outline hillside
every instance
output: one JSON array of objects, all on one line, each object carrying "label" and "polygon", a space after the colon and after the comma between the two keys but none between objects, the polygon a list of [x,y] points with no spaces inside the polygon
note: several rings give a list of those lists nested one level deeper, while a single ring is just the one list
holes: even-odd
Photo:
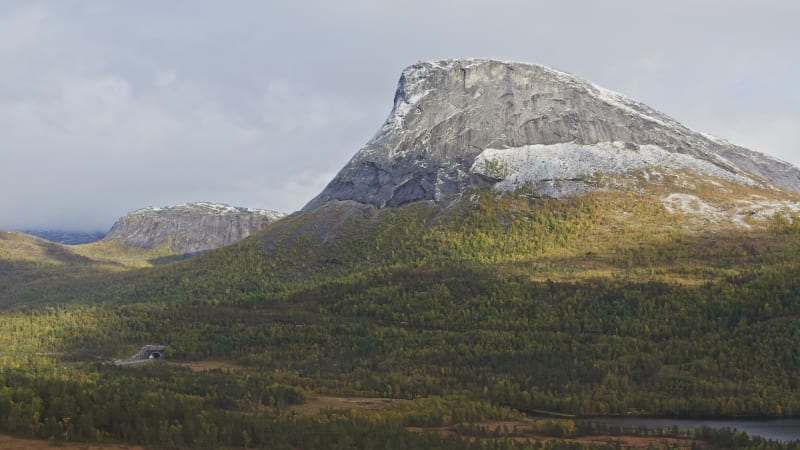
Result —
[{"label": "hillside", "polygon": [[11,262],[44,263],[55,264],[78,263],[82,261],[80,257],[71,252],[69,248],[38,237],[16,232],[0,231],[0,260]]},{"label": "hillside", "polygon": [[[90,268],[80,273],[53,273],[6,284],[2,292],[0,351],[0,429],[45,438],[94,441],[112,438],[145,445],[187,447],[377,448],[389,442],[403,448],[615,448],[615,443],[543,442],[624,432],[596,427],[580,417],[596,415],[649,415],[679,417],[795,417],[800,415],[800,235],[799,198],[792,180],[798,170],[773,159],[696,133],[644,106],[542,67],[494,62],[419,63],[404,72],[390,120],[305,210],[282,218],[240,242],[175,263],[117,273]],[[541,103],[548,108],[568,100],[573,117],[545,109],[534,141],[504,126],[530,127],[515,114],[497,116],[497,102],[479,99],[506,91],[508,79],[521,89],[542,89]],[[751,448],[791,448],[729,432],[672,435],[683,443],[649,442],[658,447]],[[102,364],[133,352],[145,344],[166,344],[168,363],[129,370]],[[507,137],[502,146],[479,133],[464,141],[441,138],[473,120],[486,124],[480,133]],[[559,132],[582,135],[587,141],[538,142]],[[436,126],[448,104],[439,100],[452,97],[456,115]],[[563,415],[558,420],[530,417],[542,412]],[[548,82],[525,84],[519,73]],[[421,141],[417,132],[428,128],[432,133]],[[471,69],[481,76],[466,84]],[[414,142],[429,150],[414,154]]]}]

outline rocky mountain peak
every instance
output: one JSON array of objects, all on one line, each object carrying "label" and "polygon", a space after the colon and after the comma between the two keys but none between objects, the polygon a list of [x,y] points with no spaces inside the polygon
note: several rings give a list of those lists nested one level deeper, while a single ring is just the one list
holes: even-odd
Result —
[{"label": "rocky mountain peak", "polygon": [[312,209],[329,200],[350,200],[379,207],[391,207],[429,199],[446,205],[468,185],[491,186],[510,189],[524,184],[546,196],[556,197],[584,192],[593,188],[584,180],[596,173],[628,173],[646,168],[685,169],[743,184],[768,184],[800,192],[800,171],[787,163],[687,128],[668,116],[632,99],[567,73],[539,65],[481,59],[462,59],[418,63],[404,70],[399,81],[391,113],[378,132],[304,210]]},{"label": "rocky mountain peak", "polygon": [[273,211],[230,206],[222,203],[199,202],[169,207],[150,207],[139,209],[125,215],[114,224],[104,240],[118,240],[135,247],[153,248],[169,243],[175,252],[183,254],[210,250],[237,242],[286,215]]}]

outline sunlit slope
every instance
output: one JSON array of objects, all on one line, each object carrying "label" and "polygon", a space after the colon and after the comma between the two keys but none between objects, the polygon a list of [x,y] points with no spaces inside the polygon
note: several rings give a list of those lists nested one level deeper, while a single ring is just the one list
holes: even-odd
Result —
[{"label": "sunlit slope", "polygon": [[96,242],[74,246],[70,248],[75,254],[83,256],[94,261],[117,265],[126,268],[136,268],[149,267],[158,262],[160,259],[178,256],[176,252],[170,248],[169,243],[153,248],[146,248],[131,246],[117,240],[104,240]]},{"label": "sunlit slope", "polygon": [[[739,276],[768,266],[794,263],[794,237],[779,230],[792,230],[798,202],[797,194],[760,187],[750,187],[681,173],[655,184],[608,178],[600,181],[609,188],[581,196],[557,200],[539,198],[527,192],[498,193],[489,189],[468,189],[458,202],[443,210],[431,202],[418,202],[398,208],[378,208],[349,201],[331,201],[313,210],[288,216],[245,241],[167,266],[110,277],[87,274],[79,280],[51,276],[8,293],[7,304],[56,303],[67,299],[85,301],[159,301],[175,298],[243,302],[256,301],[265,296],[284,296],[310,285],[385,268],[417,268],[456,264],[479,265],[504,273],[512,273],[535,280],[593,281],[598,280],[677,283],[691,285],[719,277]],[[91,265],[100,260],[102,268],[147,267],[157,256],[169,256],[168,248],[145,251],[108,241],[71,248],[41,243],[34,245],[16,243],[14,254],[47,255],[46,249]],[[62,282],[72,286],[68,289],[50,289]],[[680,190],[690,184],[691,191]]]},{"label": "sunlit slope", "polygon": [[28,305],[51,302],[60,302],[70,299],[82,300],[90,298],[85,296],[83,286],[93,286],[93,281],[104,285],[109,275],[155,265],[174,257],[174,253],[166,246],[153,249],[142,249],[128,246],[117,241],[102,241],[88,244],[71,246],[58,244],[26,234],[11,232],[0,232],[0,307],[7,307],[15,305]]},{"label": "sunlit slope", "polygon": [[500,193],[487,189],[472,189],[463,193],[459,201],[442,211],[432,202],[419,202],[399,208],[382,208],[345,201],[331,201],[316,209],[288,217],[260,235],[269,275],[297,271],[312,278],[385,266],[417,266],[450,263],[471,263],[497,266],[537,279],[627,279],[687,283],[703,282],[711,274],[731,274],[779,259],[782,247],[792,240],[773,231],[778,228],[789,228],[800,210],[800,198],[797,194],[763,187],[746,186],[680,171],[655,182],[640,175],[636,178],[598,178],[602,191],[558,200],[540,198],[522,189],[514,193]]},{"label": "sunlit slope", "polygon": [[23,233],[0,231],[0,261],[33,263],[55,265],[88,263],[88,260],[71,251],[71,248],[29,235]]},{"label": "sunlit slope", "polygon": [[62,245],[23,233],[0,231],[0,261],[36,264],[45,266],[88,265],[103,263],[110,267],[115,266],[121,268],[143,267],[150,266],[154,260],[177,255],[166,245],[151,249],[133,247],[114,240],[96,242],[78,245]]}]

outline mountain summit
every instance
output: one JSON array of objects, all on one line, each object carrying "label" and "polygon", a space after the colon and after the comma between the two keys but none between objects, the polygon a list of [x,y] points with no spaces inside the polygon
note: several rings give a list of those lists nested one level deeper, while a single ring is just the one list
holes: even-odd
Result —
[{"label": "mountain summit", "polygon": [[771,186],[800,192],[800,170],[787,163],[690,129],[671,118],[641,103],[572,75],[539,65],[480,59],[464,59],[418,63],[404,70],[398,85],[391,114],[376,135],[360,150],[319,195],[304,207],[306,212],[330,200],[350,200],[379,207],[395,207],[422,200],[432,200],[446,206],[468,186],[492,186],[505,191],[524,186],[543,196],[556,198],[596,190],[592,177],[598,174],[622,174],[685,170],[746,185]]}]

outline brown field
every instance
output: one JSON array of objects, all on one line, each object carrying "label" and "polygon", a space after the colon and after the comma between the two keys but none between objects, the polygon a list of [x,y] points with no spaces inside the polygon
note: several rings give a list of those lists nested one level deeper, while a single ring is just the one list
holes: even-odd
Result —
[{"label": "brown field", "polygon": [[144,447],[120,444],[89,444],[61,443],[55,444],[49,441],[43,440],[26,439],[0,434],[0,448],[6,450],[30,450],[51,449],[55,448],[67,450],[145,450]]},{"label": "brown field", "polygon": [[[500,429],[513,430],[513,432],[500,434],[499,438],[509,438],[519,441],[529,442],[542,441],[558,441],[573,442],[585,444],[596,444],[619,443],[622,447],[637,448],[646,448],[651,445],[658,446],[666,443],[672,448],[684,450],[690,449],[695,441],[690,439],[655,437],[593,435],[570,438],[560,438],[535,434],[530,431],[530,422],[523,421],[507,420],[476,423],[476,425],[489,430]],[[381,398],[320,396],[307,399],[305,403],[290,408],[291,413],[307,416],[313,416],[332,411],[371,410],[379,410],[400,402],[410,402],[408,400]],[[480,439],[473,436],[466,436],[457,432],[451,427],[406,427],[407,431],[418,432],[433,432],[449,436],[456,436],[473,440]]]},{"label": "brown field", "polygon": [[386,407],[393,403],[404,402],[408,402],[408,400],[381,398],[355,397],[341,397],[321,396],[307,399],[303,404],[294,406],[289,411],[299,415],[311,416],[321,414],[327,411],[338,410],[342,410],[346,411],[353,410],[378,410]]}]

